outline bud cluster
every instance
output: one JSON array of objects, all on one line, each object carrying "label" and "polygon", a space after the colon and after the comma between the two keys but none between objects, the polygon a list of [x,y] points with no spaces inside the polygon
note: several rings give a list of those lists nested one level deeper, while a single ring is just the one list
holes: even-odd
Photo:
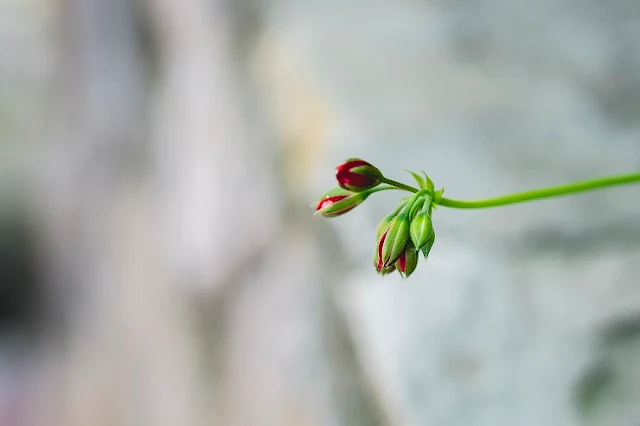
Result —
[{"label": "bud cluster", "polygon": [[323,194],[317,202],[316,213],[329,218],[339,216],[348,212],[363,202],[372,193],[387,189],[402,189],[414,192],[409,198],[405,199],[394,212],[382,219],[377,230],[377,241],[373,261],[376,271],[383,276],[397,270],[404,279],[416,270],[420,251],[427,258],[435,239],[435,232],[432,225],[431,214],[444,190],[434,191],[434,184],[425,174],[423,178],[415,173],[410,172],[418,183],[419,189],[414,188],[385,178],[378,168],[361,159],[350,159],[337,167],[336,177],[339,186]]},{"label": "bud cluster", "polygon": [[424,190],[417,193],[401,205],[400,209],[383,219],[378,226],[378,231],[376,249],[374,255],[374,265],[377,271],[382,274],[389,270],[398,270],[403,277],[408,277],[413,273],[417,266],[419,252],[421,251],[426,259],[435,239],[435,232],[431,223],[432,195]]}]

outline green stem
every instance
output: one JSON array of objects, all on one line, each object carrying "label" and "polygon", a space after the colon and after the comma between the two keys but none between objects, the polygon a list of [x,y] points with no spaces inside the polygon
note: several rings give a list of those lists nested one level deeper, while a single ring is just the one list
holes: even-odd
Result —
[{"label": "green stem", "polygon": [[415,193],[419,191],[419,189],[413,187],[384,177],[382,181],[383,182],[392,186],[396,188],[396,189],[400,189],[407,190],[407,191]]},{"label": "green stem", "polygon": [[[466,209],[494,207],[524,202],[540,199],[560,196],[593,190],[613,186],[627,184],[636,182],[640,182],[640,173],[632,173],[628,174],[600,177],[595,179],[575,182],[559,186],[537,189],[529,191],[517,193],[495,198],[480,200],[469,201],[441,198],[438,204],[445,207]],[[406,187],[402,189],[413,190]]]},{"label": "green stem", "polygon": [[389,190],[395,190],[402,189],[394,186],[392,186],[379,185],[375,187],[364,192],[371,194],[382,191]]}]

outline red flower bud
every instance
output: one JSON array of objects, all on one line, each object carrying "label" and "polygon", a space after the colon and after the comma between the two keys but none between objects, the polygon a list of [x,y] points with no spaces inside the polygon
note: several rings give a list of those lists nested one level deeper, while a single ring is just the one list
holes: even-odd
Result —
[{"label": "red flower bud", "polygon": [[373,254],[373,266],[380,275],[386,275],[391,273],[396,270],[396,265],[394,264],[385,268],[380,260],[380,256],[378,256],[378,248],[376,245],[376,249]]},{"label": "red flower bud", "polygon": [[379,169],[364,160],[358,159],[350,159],[337,167],[336,179],[341,187],[350,191],[359,192],[370,189],[380,184],[383,176]]},{"label": "red flower bud", "polygon": [[406,248],[401,254],[397,261],[397,268],[401,273],[405,273],[406,269]]},{"label": "red flower bud", "polygon": [[337,196],[329,197],[319,202],[316,208],[317,212],[326,217],[334,217],[346,213],[355,207],[355,205],[350,207],[340,208],[336,210],[335,205],[332,212],[328,209],[336,203],[349,197],[348,195],[339,195]]},{"label": "red flower bud", "polygon": [[407,244],[400,255],[396,263],[397,268],[401,275],[406,278],[413,273],[416,268],[418,259],[417,252],[411,244]]},{"label": "red flower bud", "polygon": [[377,272],[384,276],[391,273],[396,270],[396,263],[389,266],[385,267],[380,256],[380,249],[377,243],[374,253],[373,260],[374,266]]},{"label": "red flower bud", "polygon": [[354,208],[364,201],[370,194],[368,193],[355,193],[346,191],[340,188],[336,188],[327,192],[320,198],[316,207],[316,213],[329,218],[339,216],[346,213]]},{"label": "red flower bud", "polygon": [[384,267],[384,263],[383,256],[382,257],[384,243],[388,233],[388,230],[383,233],[378,242],[377,246],[376,255],[377,255],[376,260],[376,268],[378,272],[381,272]]},{"label": "red flower bud", "polygon": [[396,270],[396,266],[395,265],[391,265],[390,267],[383,268],[379,273],[384,276],[385,275],[387,275],[395,271]]}]

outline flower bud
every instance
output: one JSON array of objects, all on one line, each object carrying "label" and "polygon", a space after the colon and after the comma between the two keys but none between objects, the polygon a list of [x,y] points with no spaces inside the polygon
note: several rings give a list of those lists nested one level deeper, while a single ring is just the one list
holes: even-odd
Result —
[{"label": "flower bud", "polygon": [[418,253],[415,248],[409,243],[402,252],[396,263],[397,268],[401,275],[405,278],[409,277],[415,270],[417,266],[418,258]]},{"label": "flower bud", "polygon": [[418,249],[424,247],[433,231],[432,220],[428,213],[424,212],[420,212],[415,216],[411,222],[410,227],[410,236],[414,246]]},{"label": "flower bud", "polygon": [[380,259],[378,253],[378,252],[377,248],[374,252],[373,263],[375,268],[377,272],[384,276],[385,275],[389,274],[396,270],[396,264],[391,265],[387,267],[383,267],[383,266]]},{"label": "flower bud", "polygon": [[374,264],[378,272],[381,272],[384,266],[384,261],[382,255],[382,249],[388,233],[388,228],[381,236],[378,240],[376,247],[374,260]]},{"label": "flower bud", "polygon": [[389,215],[382,219],[379,224],[377,228],[376,235],[376,240],[379,241],[383,233],[388,230],[390,225],[392,221],[395,216],[393,215]]},{"label": "flower bud", "polygon": [[380,273],[382,276],[390,274],[396,270],[396,266],[395,264],[388,267],[384,268],[380,271]]},{"label": "flower bud", "polygon": [[328,218],[339,216],[346,213],[354,208],[364,201],[370,194],[368,193],[355,193],[347,191],[341,188],[336,188],[322,195],[321,196],[316,207],[316,213]]},{"label": "flower bud", "polygon": [[358,159],[349,159],[344,163],[337,167],[336,178],[340,187],[355,192],[361,192],[372,188],[380,184],[383,176],[379,169],[364,160]]},{"label": "flower bud", "polygon": [[400,214],[393,219],[390,224],[388,230],[383,233],[378,242],[378,254],[382,267],[387,267],[395,263],[403,250],[409,238],[409,225],[408,216],[405,214]]},{"label": "flower bud", "polygon": [[377,242],[381,237],[384,232],[388,229],[390,225],[392,220],[405,208],[410,200],[405,200],[398,206],[394,212],[387,216],[382,219],[377,228],[376,235]]},{"label": "flower bud", "polygon": [[426,260],[434,243],[435,239],[435,230],[432,229],[432,231],[424,246],[420,249],[422,252],[425,259]]}]

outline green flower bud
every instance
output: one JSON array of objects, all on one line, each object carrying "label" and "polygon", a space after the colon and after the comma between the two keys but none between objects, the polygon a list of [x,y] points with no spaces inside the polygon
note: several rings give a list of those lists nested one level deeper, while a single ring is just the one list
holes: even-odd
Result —
[{"label": "green flower bud", "polygon": [[376,235],[376,240],[379,240],[384,233],[384,232],[388,230],[391,223],[395,216],[395,215],[392,214],[383,218],[380,222],[377,228]]},{"label": "green flower bud", "polygon": [[418,258],[418,252],[409,241],[405,248],[396,262],[397,268],[403,278],[409,277],[415,270],[417,266]]},{"label": "green flower bud", "polygon": [[396,269],[396,268],[395,264],[388,267],[384,268],[380,271],[380,273],[382,276],[387,275],[393,273]]},{"label": "green flower bud", "polygon": [[388,229],[392,221],[407,204],[411,200],[407,200],[402,202],[394,212],[387,216],[382,219],[377,228],[376,235],[376,240],[379,240],[384,232]]},{"label": "green flower bud", "polygon": [[396,270],[396,264],[395,264],[385,267],[382,264],[377,247],[376,246],[376,250],[374,250],[373,262],[375,268],[377,272],[384,276],[385,275],[389,274]]},{"label": "green flower bud", "polygon": [[411,222],[410,227],[410,234],[411,240],[416,248],[420,249],[424,247],[433,231],[432,220],[428,213],[421,212],[415,216]]},{"label": "green flower bud", "polygon": [[409,238],[409,222],[407,214],[401,214],[392,219],[388,229],[383,233],[378,242],[378,254],[380,263],[382,267],[387,267],[395,263],[402,252]]},{"label": "green flower bud", "polygon": [[425,245],[420,249],[422,252],[425,259],[426,260],[427,259],[430,252],[435,241],[435,230],[432,230],[432,231]]}]

